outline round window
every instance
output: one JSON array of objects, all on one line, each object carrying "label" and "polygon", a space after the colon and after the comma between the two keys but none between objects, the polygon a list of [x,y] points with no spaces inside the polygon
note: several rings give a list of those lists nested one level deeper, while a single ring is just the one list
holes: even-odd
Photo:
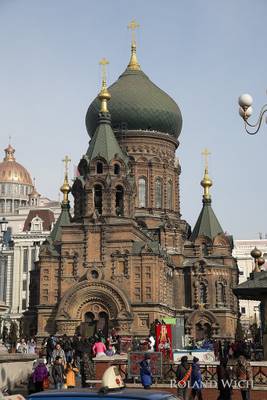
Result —
[{"label": "round window", "polygon": [[92,270],[91,275],[93,279],[97,279],[99,276],[99,275],[98,271],[94,270]]}]

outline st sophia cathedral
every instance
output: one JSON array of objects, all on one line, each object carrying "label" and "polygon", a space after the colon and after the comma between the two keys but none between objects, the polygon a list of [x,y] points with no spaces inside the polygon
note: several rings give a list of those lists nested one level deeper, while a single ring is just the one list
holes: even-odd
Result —
[{"label": "st sophia cathedral", "polygon": [[[70,188],[66,169],[64,184],[61,188],[63,195],[61,214],[50,235],[40,250],[40,259],[31,275],[29,311],[25,315],[25,327],[40,338],[53,334],[73,335],[78,330],[84,330],[93,325],[107,331],[114,326],[122,335],[147,336],[151,324],[157,319],[183,317],[185,322],[185,333],[196,340],[206,337],[234,339],[238,314],[238,304],[231,288],[238,283],[238,271],[236,260],[232,257],[233,239],[225,234],[211,206],[210,188],[212,184],[206,163],[203,179],[201,183],[204,192],[201,212],[193,230],[181,216],[179,183],[181,168],[175,154],[179,144],[178,138],[182,128],[182,118],[180,110],[174,100],[154,84],[141,69],[136,56],[136,43],[133,36],[130,63],[115,83],[108,87],[103,73],[102,88],[98,96],[89,106],[86,117],[86,126],[91,139],[87,153],[81,157],[78,167],[79,175]],[[74,215],[70,216],[69,191],[74,196]],[[102,62],[103,68],[107,62],[104,58]]]}]

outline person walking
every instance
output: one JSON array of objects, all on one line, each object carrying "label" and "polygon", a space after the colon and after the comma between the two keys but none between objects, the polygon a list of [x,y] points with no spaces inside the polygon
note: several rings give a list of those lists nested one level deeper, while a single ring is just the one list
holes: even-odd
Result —
[{"label": "person walking", "polygon": [[65,379],[64,371],[64,367],[62,362],[62,358],[60,356],[56,356],[54,363],[52,367],[52,377],[54,382],[55,388],[55,389],[60,390],[62,389]]},{"label": "person walking", "polygon": [[35,368],[32,374],[32,381],[34,385],[35,389],[35,392],[39,392],[44,390],[43,384],[45,379],[48,378],[48,371],[43,359],[39,359]]},{"label": "person walking", "polygon": [[64,350],[62,349],[60,344],[58,343],[57,343],[54,350],[53,350],[51,358],[51,363],[53,364],[58,356],[59,357],[60,357],[64,366],[66,365],[66,359]]},{"label": "person walking", "polygon": [[78,334],[74,336],[73,341],[74,359],[75,363],[79,370],[80,372],[81,366],[81,362],[85,348],[84,340],[83,340],[81,335],[79,334]]},{"label": "person walking", "polygon": [[150,354],[146,353],[143,360],[140,363],[140,374],[141,382],[145,390],[146,389],[150,389],[150,388],[152,384],[152,375],[150,363]]},{"label": "person walking", "polygon": [[46,353],[47,363],[50,364],[51,362],[53,350],[55,349],[55,339],[53,335],[50,335],[46,342]]},{"label": "person walking", "polygon": [[72,363],[68,362],[67,361],[67,365],[65,370],[66,380],[66,384],[67,388],[75,388],[76,386],[76,375],[79,371],[78,368],[74,367]]},{"label": "person walking", "polygon": [[61,346],[64,351],[65,355],[65,356],[67,363],[71,363],[73,359],[73,351],[71,339],[70,339],[65,333],[62,338],[62,344]]},{"label": "person walking", "polygon": [[187,400],[188,398],[188,381],[190,380],[192,369],[188,362],[188,357],[184,355],[181,359],[181,363],[177,368],[176,372],[177,388],[177,395],[179,399],[183,400]]},{"label": "person walking", "polygon": [[217,400],[231,400],[232,398],[232,385],[231,374],[229,369],[227,365],[228,360],[223,358],[220,361],[220,365],[217,366],[216,373],[217,371],[218,384],[219,396]]},{"label": "person walking", "polygon": [[190,396],[190,400],[195,400],[195,399],[199,400],[203,400],[202,393],[202,378],[201,371],[199,363],[199,359],[196,357],[194,357],[193,360],[191,378],[191,386],[192,388]]},{"label": "person walking", "polygon": [[242,400],[250,400],[250,393],[253,380],[252,371],[250,364],[243,355],[240,355],[237,362],[236,374],[238,382],[238,386],[239,386],[242,398]]}]

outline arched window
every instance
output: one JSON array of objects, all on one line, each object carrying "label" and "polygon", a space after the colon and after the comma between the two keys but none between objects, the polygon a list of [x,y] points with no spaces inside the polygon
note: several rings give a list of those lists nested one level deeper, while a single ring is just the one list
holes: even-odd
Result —
[{"label": "arched window", "polygon": [[102,174],[103,172],[103,164],[101,162],[97,162],[96,169],[97,174]]},{"label": "arched window", "polygon": [[171,180],[168,181],[167,190],[167,208],[171,210],[172,208],[173,210],[173,185]]},{"label": "arched window", "polygon": [[33,218],[31,222],[31,231],[42,231],[43,229],[43,221],[37,216]]},{"label": "arched window", "polygon": [[88,323],[87,324],[91,326],[91,325],[95,325],[96,321],[95,320],[95,315],[91,312],[86,312],[84,316],[84,322]]},{"label": "arched window", "polygon": [[156,208],[162,208],[162,180],[159,178],[157,178],[155,184],[155,202]]},{"label": "arched window", "polygon": [[120,173],[120,165],[119,164],[115,164],[114,167],[114,173],[115,175],[119,175]]},{"label": "arched window", "polygon": [[147,186],[146,179],[144,178],[139,178],[138,185],[138,193],[139,203],[139,207],[146,207],[147,205]]},{"label": "arched window", "polygon": [[94,204],[95,208],[101,216],[102,212],[102,186],[100,185],[95,185],[94,190]]},{"label": "arched window", "polygon": [[225,295],[225,285],[221,282],[217,282],[217,300],[218,304],[220,304],[224,305],[225,303],[226,298]]},{"label": "arched window", "polygon": [[119,216],[123,216],[124,212],[124,191],[123,187],[119,185],[119,186],[116,187],[116,202],[115,207],[116,215]]},{"label": "arched window", "polygon": [[202,282],[201,281],[199,288],[199,298],[200,304],[205,304],[207,301],[207,289],[206,285]]}]

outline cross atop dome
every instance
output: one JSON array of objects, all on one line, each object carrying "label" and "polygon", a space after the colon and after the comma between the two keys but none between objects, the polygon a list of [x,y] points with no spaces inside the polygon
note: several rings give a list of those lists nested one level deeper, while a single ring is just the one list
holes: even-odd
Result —
[{"label": "cross atop dome", "polygon": [[64,176],[64,180],[63,184],[60,189],[63,194],[63,204],[69,205],[68,196],[68,195],[70,191],[70,186],[68,180],[68,163],[72,162],[71,161],[71,159],[66,155],[64,159],[61,161],[64,163],[65,171]]},{"label": "cross atop dome", "polygon": [[211,197],[209,191],[209,190],[212,185],[212,181],[209,176],[208,171],[208,157],[211,153],[209,152],[207,148],[205,148],[202,152],[201,154],[204,156],[205,167],[204,176],[201,182],[201,186],[205,189],[204,190],[203,200],[209,200],[209,202]]},{"label": "cross atop dome", "polygon": [[132,45],[136,44],[135,35],[135,29],[139,28],[141,26],[134,20],[133,20],[128,24],[127,28],[128,26],[128,29],[131,29],[132,33]]},{"label": "cross atop dome", "polygon": [[131,52],[131,56],[130,61],[127,68],[131,70],[140,70],[140,66],[137,59],[136,50],[136,45],[135,30],[141,26],[134,20],[133,20],[127,25],[128,29],[131,29],[132,33]]},{"label": "cross atop dome", "polygon": [[101,90],[98,96],[101,102],[100,111],[100,113],[108,113],[108,111],[107,102],[110,100],[111,96],[107,88],[107,80],[106,82],[107,76],[106,71],[106,67],[109,63],[109,62],[106,58],[102,58],[99,63],[102,67],[102,85]]}]

